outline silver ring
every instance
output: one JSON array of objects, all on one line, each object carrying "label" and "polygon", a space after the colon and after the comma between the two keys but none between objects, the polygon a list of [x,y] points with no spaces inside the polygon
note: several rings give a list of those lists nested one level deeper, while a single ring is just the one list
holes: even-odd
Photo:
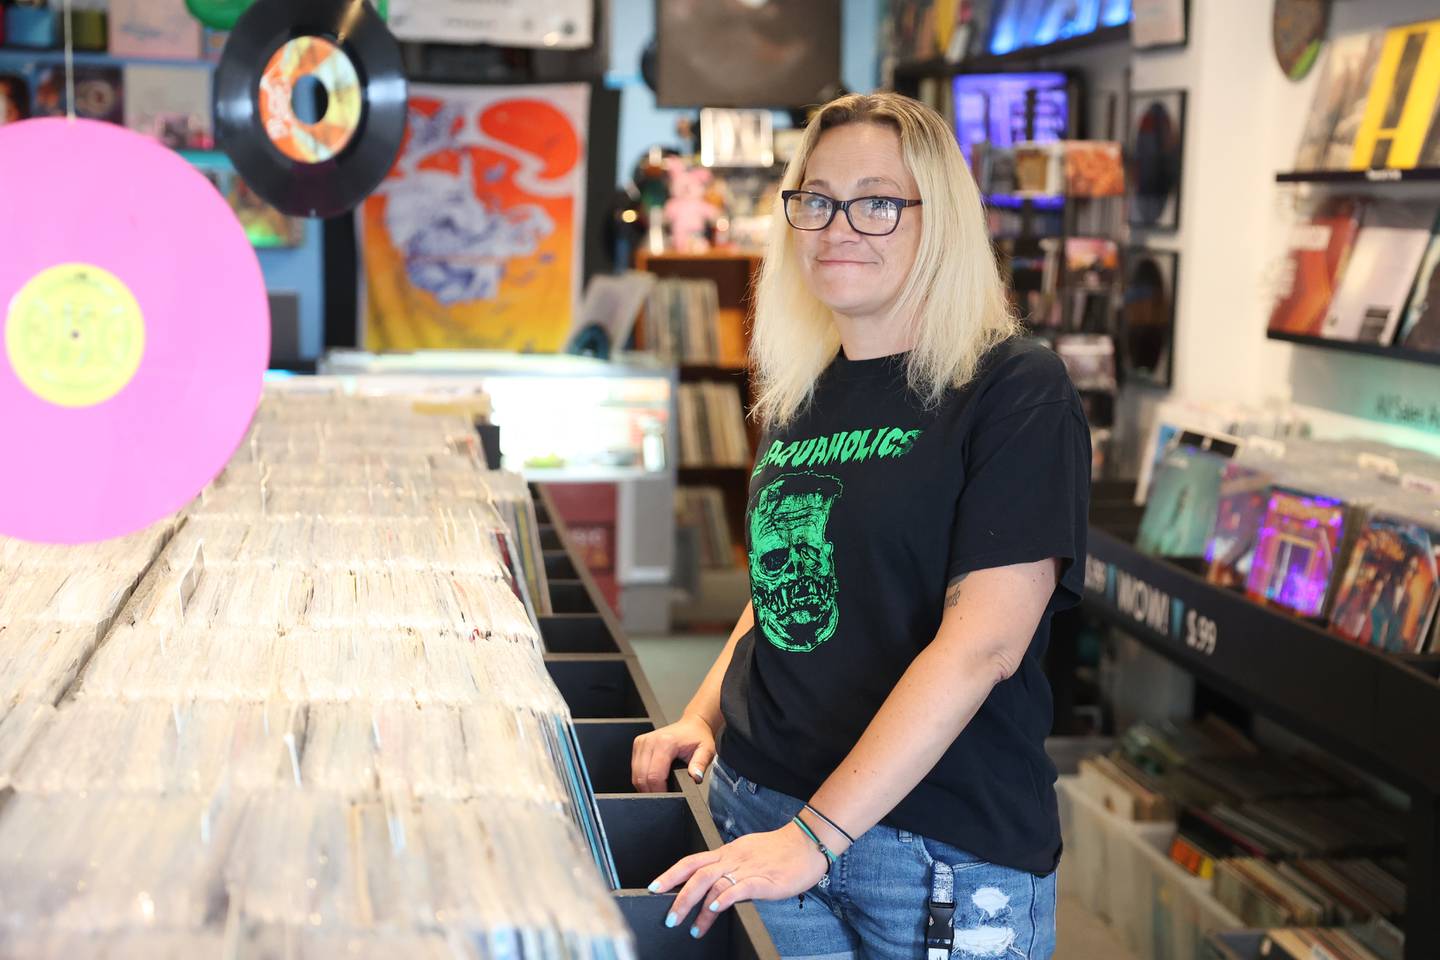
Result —
[{"label": "silver ring", "polygon": [[738,881],[733,874],[729,872],[722,874],[722,878],[730,882],[733,886],[738,885]]}]

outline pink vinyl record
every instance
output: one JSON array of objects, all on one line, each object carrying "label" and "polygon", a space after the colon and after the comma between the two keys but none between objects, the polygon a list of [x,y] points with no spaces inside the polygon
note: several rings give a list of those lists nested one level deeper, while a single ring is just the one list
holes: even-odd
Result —
[{"label": "pink vinyl record", "polygon": [[257,410],[269,354],[269,311],[260,265],[243,229],[218,190],[185,159],[154,141],[109,123],[58,118],[25,121],[0,128],[0,236],[7,238],[0,262],[0,535],[47,543],[87,543],[132,533],[183,508],[216,476],[235,452]]}]

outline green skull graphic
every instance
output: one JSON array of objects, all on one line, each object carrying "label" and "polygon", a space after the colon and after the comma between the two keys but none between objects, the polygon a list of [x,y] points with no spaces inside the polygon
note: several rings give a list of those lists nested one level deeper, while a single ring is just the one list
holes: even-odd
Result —
[{"label": "green skull graphic", "polygon": [[825,536],[832,505],[844,489],[835,477],[804,473],[784,475],[760,490],[752,500],[750,512],[750,571],[755,618],[767,639],[778,648],[790,652],[809,652],[830,638],[837,628],[839,616],[837,603],[838,585],[833,558],[834,546]]}]

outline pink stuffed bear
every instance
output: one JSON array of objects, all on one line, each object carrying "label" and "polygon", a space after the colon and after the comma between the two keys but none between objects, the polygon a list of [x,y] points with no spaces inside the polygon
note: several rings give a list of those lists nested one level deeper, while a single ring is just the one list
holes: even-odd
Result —
[{"label": "pink stuffed bear", "polygon": [[694,167],[681,158],[666,158],[665,164],[669,173],[670,197],[664,208],[673,247],[680,252],[704,252],[710,248],[705,234],[707,226],[718,217],[720,210],[706,198],[707,186],[712,176],[711,171],[702,167]]}]

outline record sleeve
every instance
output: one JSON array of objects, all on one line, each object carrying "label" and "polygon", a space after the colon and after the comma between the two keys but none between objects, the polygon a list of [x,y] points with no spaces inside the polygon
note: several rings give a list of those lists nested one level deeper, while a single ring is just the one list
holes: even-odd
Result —
[{"label": "record sleeve", "polygon": [[1279,296],[1271,314],[1268,329],[1272,331],[1320,337],[1326,316],[1342,271],[1360,231],[1362,202],[1354,198],[1336,197],[1327,199],[1307,220],[1292,227],[1287,258]]},{"label": "record sleeve", "polygon": [[1179,256],[1178,252],[1132,247],[1126,251],[1126,278],[1122,311],[1123,368],[1126,379],[1159,386],[1168,386],[1171,381]]},{"label": "record sleeve", "polygon": [[1139,550],[1150,555],[1179,558],[1203,558],[1216,521],[1222,473],[1227,462],[1226,457],[1182,445],[1171,451],[1160,464],[1153,481],[1136,545]]},{"label": "record sleeve", "polygon": [[151,137],[175,150],[212,150],[215,144],[211,96],[211,71],[205,67],[130,64],[124,69],[124,121],[127,128]]},{"label": "record sleeve", "polygon": [[1440,353],[1440,230],[1431,235],[1429,246],[1416,277],[1414,286],[1409,296],[1405,319],[1399,337],[1400,344],[1406,349]]},{"label": "record sleeve", "polygon": [[109,0],[109,51],[113,56],[125,58],[171,59],[195,59],[201,55],[201,25],[188,11],[183,0]]},{"label": "record sleeve", "polygon": [[1359,533],[1339,587],[1330,623],[1334,629],[1349,640],[1388,651],[1412,653],[1423,652],[1440,593],[1440,573],[1436,572],[1440,554],[1440,535],[1431,529],[1395,516],[1377,515],[1370,518]]},{"label": "record sleeve", "polygon": [[1371,83],[1384,41],[1384,33],[1374,32],[1331,39],[1310,109],[1309,118],[1296,156],[1295,169],[1301,171],[1349,169],[1354,152],[1356,139],[1365,115]]},{"label": "record sleeve", "polygon": [[1393,28],[1386,33],[1350,165],[1354,169],[1413,168],[1419,159],[1440,90],[1440,19]]},{"label": "record sleeve", "polygon": [[[120,124],[125,121],[123,68],[108,66],[76,65],[74,69],[75,115],[81,118]],[[34,101],[34,116],[66,116],[69,109],[65,68],[60,64],[42,66],[36,74]]]},{"label": "record sleeve", "polygon": [[1321,331],[1326,338],[1389,346],[1394,342],[1406,301],[1422,262],[1440,209],[1433,203],[1376,203],[1369,208]]},{"label": "record sleeve", "polygon": [[21,76],[14,74],[0,74],[0,126],[26,119],[31,115],[31,95],[28,82]]},{"label": "record sleeve", "polygon": [[1221,478],[1215,526],[1206,547],[1206,578],[1210,583],[1227,588],[1243,588],[1248,579],[1259,534],[1268,506],[1270,478],[1266,473],[1231,461],[1225,465]]},{"label": "record sleeve", "polygon": [[1271,492],[1247,583],[1247,593],[1257,599],[1269,601],[1305,617],[1319,617],[1324,613],[1328,594],[1339,564],[1339,553],[1346,534],[1346,507],[1342,500],[1292,490],[1276,489]]}]

